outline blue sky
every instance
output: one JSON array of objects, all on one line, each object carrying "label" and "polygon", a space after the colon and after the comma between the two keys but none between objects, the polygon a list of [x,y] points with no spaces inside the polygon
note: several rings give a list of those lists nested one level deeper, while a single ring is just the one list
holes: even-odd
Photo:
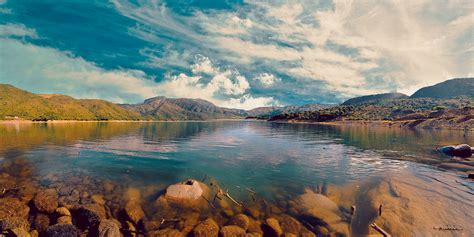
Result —
[{"label": "blue sky", "polygon": [[353,96],[396,91],[410,94],[419,87],[434,84],[450,78],[474,76],[474,1],[418,1],[349,1],[303,0],[299,1],[151,0],[86,0],[0,0],[0,83],[7,83],[37,93],[61,93],[80,98],[100,98],[119,103],[137,103],[147,98],[160,95],[171,97],[204,98],[220,106],[248,109],[261,106],[315,103],[338,103]]}]

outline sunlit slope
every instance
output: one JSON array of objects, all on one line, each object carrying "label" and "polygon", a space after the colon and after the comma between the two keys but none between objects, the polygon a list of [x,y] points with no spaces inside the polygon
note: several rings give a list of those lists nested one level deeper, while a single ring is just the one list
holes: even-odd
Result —
[{"label": "sunlit slope", "polygon": [[137,120],[141,118],[139,114],[133,111],[127,110],[119,106],[109,102],[101,100],[83,99],[75,99],[71,97],[62,95],[40,95],[31,93],[14,87],[10,85],[0,84],[0,120],[11,119],[40,120]]}]

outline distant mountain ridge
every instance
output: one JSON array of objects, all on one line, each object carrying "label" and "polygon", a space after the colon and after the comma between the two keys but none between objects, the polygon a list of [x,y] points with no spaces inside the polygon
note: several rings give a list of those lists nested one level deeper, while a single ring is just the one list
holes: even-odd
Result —
[{"label": "distant mountain ridge", "polygon": [[341,120],[374,120],[397,119],[408,116],[414,116],[418,113],[425,113],[433,110],[452,109],[460,109],[466,107],[472,107],[474,94],[474,78],[461,78],[448,80],[438,84],[420,89],[410,97],[400,93],[391,93],[363,96],[347,100],[340,105],[323,105],[315,104],[265,107],[261,107],[249,110],[234,109],[219,107],[208,101],[200,99],[170,98],[160,96],[147,99],[143,103],[133,104],[116,104],[102,100],[92,99],[76,99],[69,96],[58,94],[36,94],[16,88],[10,85],[0,84],[0,120],[17,119],[34,120],[173,120],[241,119],[250,118],[277,120],[322,121]]},{"label": "distant mountain ridge", "polygon": [[452,79],[430,86],[424,87],[416,91],[410,98],[420,98],[424,97],[435,98],[449,98],[463,96],[474,97],[474,78],[456,78]]},{"label": "distant mountain ridge", "polygon": [[205,100],[199,99],[173,98],[169,98],[161,96],[150,98],[141,103],[137,104],[121,104],[120,106],[138,113],[147,119],[162,120],[197,120],[220,119],[233,119],[244,118],[246,114],[245,110],[223,108],[215,105]]},{"label": "distant mountain ridge", "polygon": [[380,100],[397,99],[401,99],[408,98],[408,96],[404,94],[400,93],[384,93],[382,94],[370,95],[358,97],[347,100],[341,104],[344,105],[354,105],[368,102],[373,101]]},{"label": "distant mountain ridge", "polygon": [[284,106],[278,107],[279,106],[267,107],[260,107],[256,108],[246,111],[247,117],[248,118],[268,119],[272,117],[280,114],[297,113],[297,112],[312,111],[330,107],[333,105],[313,104],[305,104],[307,105],[302,105],[300,106],[296,105]]},{"label": "distant mountain ridge", "polygon": [[421,88],[410,97],[399,93],[390,93],[375,95],[364,96],[351,99],[338,106],[318,110],[298,112],[286,114],[278,114],[268,119],[272,121],[320,122],[340,121],[391,121],[401,121],[400,126],[407,126],[412,127],[419,126],[429,128],[436,128],[449,127],[459,129],[474,128],[474,78],[463,78],[461,79],[452,79],[432,86]]}]

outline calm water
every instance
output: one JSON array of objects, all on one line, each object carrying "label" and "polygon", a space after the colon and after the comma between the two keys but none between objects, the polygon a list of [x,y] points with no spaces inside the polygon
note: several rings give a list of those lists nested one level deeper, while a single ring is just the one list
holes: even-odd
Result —
[{"label": "calm water", "polygon": [[189,178],[201,180],[207,177],[214,178],[222,185],[237,195],[246,187],[257,190],[262,196],[271,197],[276,190],[283,189],[289,192],[300,192],[306,186],[314,186],[323,182],[338,185],[369,177],[380,175],[387,171],[411,170],[416,173],[416,163],[394,159],[402,156],[421,161],[449,161],[451,159],[435,152],[435,148],[442,145],[464,143],[473,144],[474,134],[464,134],[459,131],[418,131],[398,129],[299,124],[281,124],[253,121],[222,121],[218,122],[168,122],[146,123],[79,123],[35,124],[0,124],[0,163],[22,158],[29,167],[29,175],[39,178],[46,177],[50,172],[60,175],[90,175],[136,186],[155,185],[168,185]]}]

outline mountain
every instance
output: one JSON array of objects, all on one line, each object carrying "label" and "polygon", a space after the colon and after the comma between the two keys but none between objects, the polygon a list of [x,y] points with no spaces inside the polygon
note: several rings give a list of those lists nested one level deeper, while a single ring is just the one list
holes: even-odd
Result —
[{"label": "mountain", "polygon": [[268,119],[274,116],[276,116],[282,114],[296,113],[300,112],[309,111],[313,111],[325,108],[331,107],[333,105],[311,104],[308,104],[300,106],[294,105],[278,107],[279,106],[269,107],[260,107],[256,108],[246,111],[247,117],[247,118]]},{"label": "mountain", "polygon": [[6,84],[0,84],[0,120],[5,119],[19,119],[45,121],[46,120],[138,120],[142,118],[138,113],[124,109],[117,105],[106,101],[93,99],[77,99],[64,95],[52,94],[44,95],[31,93]]},{"label": "mountain", "polygon": [[245,110],[231,109],[219,107],[205,100],[200,99],[170,98],[160,96],[145,100],[143,103],[135,104],[122,104],[121,107],[127,109],[137,112],[147,119],[160,120],[196,120],[219,119],[233,119],[244,118],[246,114]]},{"label": "mountain", "polygon": [[289,120],[322,122],[326,121],[341,120],[394,120],[414,114],[433,111],[455,109],[461,109],[474,106],[474,102],[472,98],[466,97],[457,97],[459,98],[445,99],[421,98],[396,99],[390,100],[376,100],[361,104],[351,105],[343,105],[312,111],[307,111],[296,113],[278,115],[271,118],[271,120]]},{"label": "mountain", "polygon": [[372,101],[380,100],[399,99],[408,98],[408,96],[404,94],[400,93],[383,93],[385,94],[380,94],[363,96],[350,99],[342,103],[342,105],[353,105],[360,104]]},{"label": "mountain", "polygon": [[454,97],[463,96],[474,97],[474,78],[460,78],[454,79],[449,80],[430,86],[422,88],[415,92],[410,98],[420,98],[424,97],[437,98],[450,98]]}]

